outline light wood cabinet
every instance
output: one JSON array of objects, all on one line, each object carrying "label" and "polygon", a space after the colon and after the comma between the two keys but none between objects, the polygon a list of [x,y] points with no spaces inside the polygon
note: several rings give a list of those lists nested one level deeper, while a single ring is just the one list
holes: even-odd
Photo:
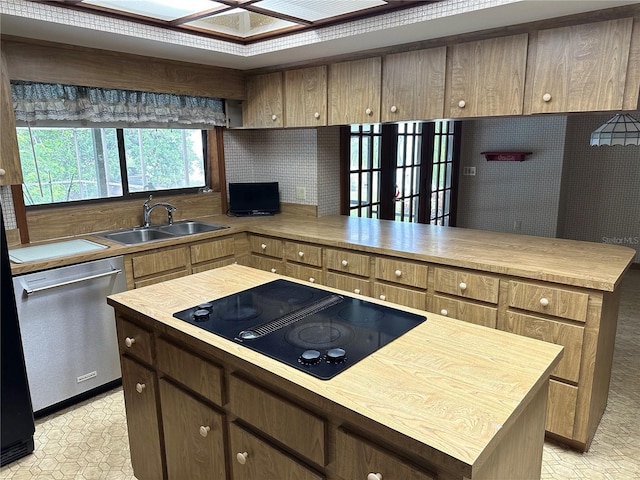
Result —
[{"label": "light wood cabinet", "polygon": [[284,262],[280,259],[256,255],[252,254],[250,258],[250,265],[255,268],[273,273],[281,274],[285,274],[285,266]]},{"label": "light wood cabinet", "polygon": [[527,33],[457,44],[449,48],[450,54],[447,67],[447,90],[445,115],[455,118],[488,116],[519,115],[523,113],[524,92],[528,38]]},{"label": "light wood cabinet", "polygon": [[329,81],[328,85],[329,97],[329,125],[340,125],[374,123],[380,122],[381,82],[381,67],[382,63],[380,56],[361,60],[342,62],[329,65]]},{"label": "light wood cabinet", "polygon": [[118,345],[121,352],[125,352],[128,355],[149,364],[153,364],[153,338],[151,332],[142,328],[136,324],[125,320],[121,318],[117,319],[117,333]]},{"label": "light wood cabinet", "polygon": [[[633,18],[624,18],[593,23],[538,31],[535,45],[535,56],[532,60],[530,80],[531,87],[528,91],[531,113],[585,112],[590,111],[619,110],[623,108],[632,30],[633,26]],[[634,105],[637,105],[638,94],[637,87],[634,92],[635,100]]]},{"label": "light wood cabinet", "polygon": [[509,281],[509,307],[516,308],[546,314],[578,321],[585,322],[587,315],[589,293],[553,287],[546,284],[541,284],[529,282]]},{"label": "light wood cabinet", "polygon": [[381,280],[396,283],[421,289],[427,289],[428,270],[428,266],[417,262],[410,262],[395,258],[375,257],[375,278]]},{"label": "light wood cabinet", "polygon": [[270,256],[271,257],[282,258],[283,254],[283,241],[272,237],[267,237],[255,235],[249,235],[250,248],[253,253]]},{"label": "light wood cabinet", "polygon": [[187,478],[191,480],[220,479],[226,479],[224,421],[224,416],[207,405],[197,400],[187,393],[163,379],[159,379],[160,400],[162,407],[162,415],[167,476],[168,480],[179,480]]},{"label": "light wood cabinet", "polygon": [[309,267],[289,262],[287,262],[285,266],[285,271],[284,273],[286,276],[310,282],[311,283],[324,284],[323,279],[324,277],[322,269]]},{"label": "light wood cabinet", "polygon": [[371,269],[370,266],[370,256],[345,250],[329,249],[325,249],[325,264],[327,269],[347,274],[369,277]]},{"label": "light wood cabinet", "polygon": [[305,243],[289,242],[285,242],[284,258],[289,262],[295,262],[318,267],[322,267],[322,247]]},{"label": "light wood cabinet", "polygon": [[131,267],[126,269],[132,276],[132,281],[134,288],[138,288],[187,275],[190,273],[189,266],[189,252],[186,246],[180,246],[178,247],[168,247],[162,248],[148,252],[131,255],[129,260]]},{"label": "light wood cabinet", "polygon": [[383,57],[382,74],[382,93],[381,114],[383,122],[403,121],[442,118],[444,114],[445,76],[446,62],[446,47],[436,48],[391,54]]},{"label": "light wood cabinet", "polygon": [[284,75],[285,89],[285,127],[310,127],[327,125],[327,66],[319,66],[293,70],[285,71]]},{"label": "light wood cabinet", "polygon": [[235,252],[235,246],[234,238],[230,236],[228,237],[202,242],[191,245],[189,249],[192,272],[195,273],[209,269],[217,268],[221,266],[233,263],[235,260],[234,256]]},{"label": "light wood cabinet", "polygon": [[251,128],[272,128],[284,126],[283,113],[284,113],[283,100],[282,72],[277,72],[273,73],[265,74],[251,76],[247,78],[247,99],[243,104],[243,126]]},{"label": "light wood cabinet", "polygon": [[23,178],[18,147],[16,129],[15,118],[10,85],[10,79],[7,70],[7,64],[4,52],[2,50],[0,62],[0,124],[2,127],[2,135],[0,135],[0,185],[11,185],[23,183]]},{"label": "light wood cabinet", "polygon": [[378,282],[375,282],[373,288],[373,297],[380,300],[423,310],[426,309],[426,291],[422,291],[414,290],[404,287],[395,286]]},{"label": "light wood cabinet", "polygon": [[553,380],[549,380],[549,394],[547,406],[546,425],[545,427],[547,431],[568,439],[574,437],[574,428],[576,419],[578,387]]},{"label": "light wood cabinet", "polygon": [[371,284],[368,279],[347,275],[338,274],[333,272],[326,272],[325,284],[330,287],[365,296],[371,296]]},{"label": "light wood cabinet", "polygon": [[434,291],[465,298],[483,301],[489,303],[497,304],[499,291],[499,278],[494,276],[477,274],[462,270],[442,268],[435,268],[435,274]]},{"label": "light wood cabinet", "polygon": [[496,307],[489,306],[439,295],[433,295],[431,302],[431,310],[441,315],[448,317],[491,328],[496,328],[497,324],[498,310]]}]

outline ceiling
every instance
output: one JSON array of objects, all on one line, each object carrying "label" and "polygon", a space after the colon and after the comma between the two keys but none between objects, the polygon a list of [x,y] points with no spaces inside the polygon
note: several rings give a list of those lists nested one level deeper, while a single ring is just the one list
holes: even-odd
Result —
[{"label": "ceiling", "polygon": [[[640,4],[640,0],[438,0],[216,0],[178,0],[162,0],[160,9],[149,0],[69,0],[76,5],[71,8],[57,1],[1,0],[0,5],[0,32],[4,34],[191,62],[248,70],[278,65],[290,65],[302,62],[464,33],[633,4]],[[287,25],[284,32],[274,27],[271,33],[254,30],[220,32],[193,30],[194,23],[209,18],[211,13],[230,12],[243,3],[244,13],[238,11],[237,27],[242,15],[271,13],[272,26],[283,20],[296,25]],[[116,6],[125,6],[129,11],[116,16],[111,10]]]}]

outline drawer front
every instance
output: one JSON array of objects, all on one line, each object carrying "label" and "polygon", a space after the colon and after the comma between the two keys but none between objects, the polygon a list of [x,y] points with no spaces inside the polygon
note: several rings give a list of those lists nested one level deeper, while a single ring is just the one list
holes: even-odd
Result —
[{"label": "drawer front", "polygon": [[499,282],[498,278],[486,275],[482,275],[451,269],[435,268],[435,291],[496,304],[498,303]]},{"label": "drawer front", "polygon": [[286,242],[285,245],[285,258],[289,261],[297,262],[309,265],[320,267],[322,266],[322,247],[302,243]]},{"label": "drawer front", "polygon": [[284,274],[284,265],[283,261],[272,258],[265,257],[257,255],[251,255],[251,266],[258,269],[271,272],[273,273]]},{"label": "drawer front", "polygon": [[549,381],[549,397],[547,407],[546,430],[566,438],[573,438],[576,405],[577,401],[578,387],[573,386],[552,380]]},{"label": "drawer front", "polygon": [[126,354],[144,361],[149,364],[153,363],[152,347],[153,338],[152,333],[137,325],[125,320],[118,316],[116,322],[118,343],[120,351]]},{"label": "drawer front", "polygon": [[231,423],[229,428],[230,444],[230,462],[232,473],[230,477],[234,480],[275,479],[282,480],[324,480],[324,476],[317,474],[271,446],[265,441],[256,437],[234,423]]},{"label": "drawer front", "polygon": [[189,271],[185,269],[161,275],[158,275],[146,278],[134,280],[134,287],[138,288],[163,282],[169,280],[182,277],[189,275]]},{"label": "drawer front", "polygon": [[336,435],[336,470],[339,476],[345,479],[368,479],[370,473],[379,473],[382,479],[427,480],[435,480],[436,476],[409,464],[379,447],[361,438],[346,432],[342,429],[338,429]]},{"label": "drawer front", "polygon": [[506,331],[520,335],[529,337],[564,346],[565,349],[561,361],[552,373],[555,376],[578,383],[584,332],[584,327],[576,325],[571,325],[556,321],[507,311],[507,322],[505,326]]},{"label": "drawer front", "polygon": [[434,294],[432,308],[433,312],[449,317],[475,324],[492,328],[496,328],[497,324],[497,308],[495,308],[440,296]]},{"label": "drawer front", "polygon": [[218,260],[213,261],[194,266],[192,266],[192,273],[197,273],[218,268],[236,263],[234,258],[231,257],[226,259]]},{"label": "drawer front", "polygon": [[283,244],[282,240],[266,237],[251,235],[250,238],[250,248],[252,252],[274,257],[282,258],[283,254]]},{"label": "drawer front", "polygon": [[532,311],[569,319],[585,322],[587,313],[588,302],[589,294],[552,287],[523,282],[513,281],[509,281],[509,306],[520,309]]},{"label": "drawer front", "polygon": [[232,375],[229,379],[229,407],[232,412],[243,420],[319,465],[326,465],[325,424],[323,420],[300,407],[272,393],[257,387]]},{"label": "drawer front", "polygon": [[413,291],[406,288],[393,286],[379,283],[374,283],[374,293],[373,297],[393,303],[423,310],[426,308],[426,292]]},{"label": "drawer front", "polygon": [[325,263],[328,269],[350,274],[369,277],[370,273],[370,256],[347,251],[331,249],[325,249]]},{"label": "drawer front", "polygon": [[221,368],[198,356],[192,354],[160,338],[156,343],[157,359],[157,368],[187,387],[218,405],[222,405],[222,382],[223,372]]},{"label": "drawer front", "polygon": [[230,237],[222,239],[194,245],[190,246],[191,259],[191,263],[194,264],[234,255],[234,239]]},{"label": "drawer front", "polygon": [[327,272],[325,279],[325,284],[330,287],[345,291],[367,296],[370,296],[370,281],[356,277]]},{"label": "drawer front", "polygon": [[323,273],[321,269],[318,269],[290,263],[287,263],[285,267],[285,274],[290,277],[295,278],[313,283],[323,284]]},{"label": "drawer front", "polygon": [[133,272],[133,277],[136,278],[157,273],[186,267],[188,252],[186,247],[180,247],[135,256],[132,258]]},{"label": "drawer front", "polygon": [[428,266],[417,263],[408,262],[390,258],[375,258],[375,277],[379,279],[387,281],[425,289],[427,288],[427,284]]}]

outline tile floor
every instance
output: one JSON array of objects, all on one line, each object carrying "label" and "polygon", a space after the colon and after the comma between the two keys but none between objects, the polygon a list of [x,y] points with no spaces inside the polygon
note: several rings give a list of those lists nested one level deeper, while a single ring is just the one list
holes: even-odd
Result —
[{"label": "tile floor", "polygon": [[[640,270],[632,270],[624,278],[611,384],[608,405],[589,452],[581,454],[547,442],[543,454],[542,480],[630,480],[640,478],[640,362]],[[0,469],[0,480],[104,480],[134,480],[128,452],[128,443],[122,390],[118,388],[72,407],[38,420],[36,424],[35,453]]]}]

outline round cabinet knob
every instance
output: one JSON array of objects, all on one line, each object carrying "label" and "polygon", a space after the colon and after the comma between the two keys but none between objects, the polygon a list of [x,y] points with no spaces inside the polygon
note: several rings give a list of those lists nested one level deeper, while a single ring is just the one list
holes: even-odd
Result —
[{"label": "round cabinet knob", "polygon": [[466,104],[467,103],[463,100],[460,100],[458,103],[458,107],[461,108],[465,108]]},{"label": "round cabinet knob", "polygon": [[315,279],[314,277],[310,277],[309,280],[310,283],[315,283]]},{"label": "round cabinet knob", "polygon": [[264,250],[266,250],[267,246],[265,243],[262,243],[261,245],[261,249]]},{"label": "round cabinet knob", "polygon": [[552,98],[551,94],[547,93],[543,94],[542,98],[544,102],[549,102]]},{"label": "round cabinet knob", "polygon": [[342,260],[341,263],[343,267],[346,267],[348,265],[348,261],[346,260]]},{"label": "round cabinet knob", "polygon": [[379,299],[384,301],[385,299],[386,301],[386,296],[383,294],[382,293],[379,297]]},{"label": "round cabinet knob", "polygon": [[1,168],[0,169],[0,176],[4,176],[6,173],[5,169]]},{"label": "round cabinet knob", "polygon": [[383,480],[383,477],[381,473],[372,473],[374,472],[367,474],[367,480]]},{"label": "round cabinet knob", "polygon": [[238,452],[236,455],[236,459],[238,462],[239,463],[243,465],[245,464],[247,460],[248,454],[247,452]]},{"label": "round cabinet knob", "polygon": [[271,118],[273,120],[271,121],[276,121],[277,119],[277,115],[273,114]]},{"label": "round cabinet knob", "polygon": [[317,119],[321,118],[320,117],[320,113],[319,112],[315,112],[314,114],[314,118]]},{"label": "round cabinet knob", "polygon": [[136,383],[136,385],[135,387],[137,392],[141,394],[146,388],[146,384],[142,383]]},{"label": "round cabinet knob", "polygon": [[299,251],[298,254],[298,255],[300,258],[304,257],[304,253],[303,251]]},{"label": "round cabinet knob", "polygon": [[370,108],[367,108],[365,111],[365,112],[367,116],[371,116],[373,112],[372,111]]},{"label": "round cabinet knob", "polygon": [[467,284],[464,282],[460,282],[459,286],[460,290],[464,290],[463,291],[467,289]]},{"label": "round cabinet knob", "polygon": [[549,300],[547,298],[543,297],[542,297],[539,302],[541,306],[546,307],[549,305]]},{"label": "round cabinet knob", "polygon": [[445,309],[441,309],[440,313],[442,316],[446,316],[448,315],[448,311]]},{"label": "round cabinet knob", "polygon": [[271,268],[271,273],[276,273],[276,268]]},{"label": "round cabinet knob", "polygon": [[360,294],[360,292],[361,292],[359,288],[355,288],[357,289],[354,289],[354,293],[356,294]]},{"label": "round cabinet knob", "polygon": [[127,337],[125,339],[125,343],[126,347],[131,348],[135,342],[135,338]]},{"label": "round cabinet knob", "polygon": [[208,434],[211,429],[210,426],[200,426],[199,428],[199,432],[202,437],[207,437]]},{"label": "round cabinet knob", "polygon": [[397,110],[397,106],[393,105],[392,105],[390,109],[390,110],[392,113],[396,113],[398,109]]},{"label": "round cabinet knob", "polygon": [[402,271],[398,269],[399,270],[395,270],[395,273],[394,271],[396,277],[401,277],[402,275]]}]

